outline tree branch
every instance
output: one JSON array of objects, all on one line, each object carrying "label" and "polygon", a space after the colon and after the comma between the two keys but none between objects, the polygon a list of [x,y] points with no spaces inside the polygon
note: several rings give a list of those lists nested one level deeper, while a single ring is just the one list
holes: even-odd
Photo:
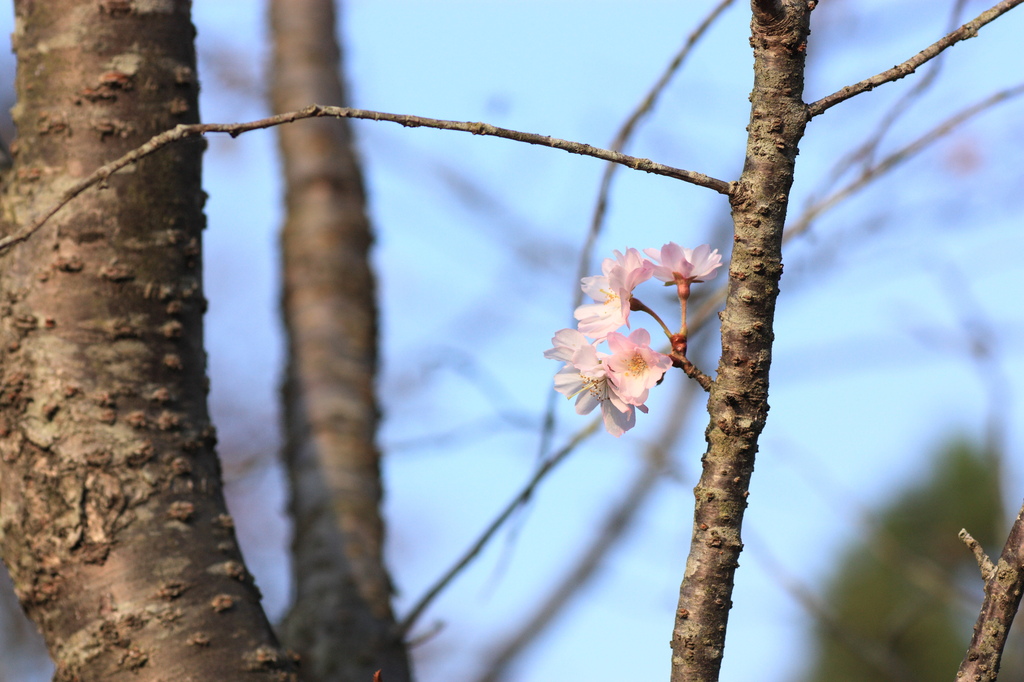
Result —
[{"label": "tree branch", "polygon": [[694,490],[695,504],[690,549],[682,582],[672,640],[672,682],[715,682],[719,677],[735,575],[742,544],[740,533],[758,440],[766,420],[769,371],[771,361],[775,304],[781,272],[781,245],[796,155],[808,119],[802,98],[804,66],[811,4],[803,0],[753,3],[752,39],[755,67],[744,171],[731,198],[734,240],[725,310],[721,313],[722,354],[707,406],[711,419],[705,435],[709,446],[702,460],[702,476]]},{"label": "tree branch", "polygon": [[0,250],[27,239],[39,229],[66,204],[87,189],[97,184],[102,186],[111,175],[174,142],[211,133],[225,133],[235,137],[243,133],[313,118],[347,118],[394,122],[406,127],[424,127],[472,133],[476,135],[491,136],[563,150],[570,153],[593,157],[625,166],[636,170],[680,180],[711,189],[723,195],[732,193],[733,184],[706,175],[661,164],[645,158],[639,158],[577,142],[502,128],[480,122],[461,122],[333,106],[311,105],[298,111],[289,112],[253,121],[233,124],[182,124],[155,136],[142,146],[101,167],[66,190],[55,204],[18,233],[0,239]]},{"label": "tree branch", "polygon": [[709,376],[705,374],[690,361],[686,356],[676,352],[670,354],[673,366],[682,369],[688,377],[695,380],[701,387],[706,392],[710,391],[713,381]]},{"label": "tree branch", "polygon": [[985,581],[985,598],[975,625],[971,642],[957,674],[956,680],[975,680],[981,682],[995,682],[999,670],[1003,649],[1013,621],[1019,607],[1024,586],[1024,507],[1023,505],[1008,535],[1001,555],[993,571]]},{"label": "tree branch", "polygon": [[436,581],[410,610],[397,626],[400,635],[406,635],[425,610],[434,600],[452,581],[482,550],[493,536],[518,508],[528,501],[544,478],[585,440],[596,432],[601,422],[599,418],[593,420],[576,434],[563,448],[554,454],[541,465],[520,492],[510,501],[470,547],[441,578]]},{"label": "tree branch", "polygon": [[[996,105],[1012,98],[1024,95],[1024,82],[1016,86],[995,93],[955,114],[911,142],[886,156],[873,165],[863,170],[860,175],[838,190],[805,208],[798,218],[787,225],[783,237],[784,244],[806,232],[821,215],[839,205],[878,178],[919,153],[968,120]],[[701,328],[720,310],[725,299],[728,284],[724,283],[703,299],[688,323],[691,333]]]},{"label": "tree branch", "polygon": [[1024,0],[1003,0],[971,21],[963,25],[908,60],[861,82],[846,87],[813,103],[808,106],[808,119],[818,115],[837,104],[885,83],[898,80],[912,73],[919,67],[956,43],[976,36],[979,29],[1023,2]]},{"label": "tree branch", "polygon": [[846,185],[807,207],[796,221],[787,227],[784,239],[788,240],[807,230],[813,222],[823,213],[862,189],[880,176],[917,154],[958,127],[966,121],[998,104],[1010,99],[1024,94],[1024,82],[1011,88],[996,92],[976,103],[959,111],[906,145],[880,159],[877,163],[863,169],[860,174]]},{"label": "tree branch", "polygon": [[[906,92],[902,94],[882,116],[878,124],[863,143],[845,154],[834,165],[829,174],[830,180],[824,187],[830,188],[831,184],[837,181],[852,167],[859,164],[862,169],[873,165],[876,153],[882,140],[892,127],[926,91],[938,82],[938,77],[942,70],[945,55],[943,53],[931,61],[924,72]],[[949,33],[960,25],[963,7],[969,0],[956,0],[950,14],[945,32]]]},{"label": "tree branch", "polygon": [[670,472],[670,454],[689,427],[689,422],[695,411],[697,392],[690,382],[680,382],[670,413],[679,417],[666,422],[659,436],[645,447],[642,465],[629,485],[624,487],[628,492],[608,510],[589,544],[546,597],[538,601],[539,605],[494,652],[487,662],[485,671],[476,678],[476,682],[500,682],[508,677],[508,672],[525,652],[544,635],[555,620],[603,568],[612,550],[618,546],[635,524],[640,512],[658,486]]},{"label": "tree branch", "polygon": [[995,574],[995,568],[990,559],[981,546],[966,529],[961,529],[958,535],[959,539],[964,543],[966,547],[972,551],[978,564],[984,582],[988,582]]}]

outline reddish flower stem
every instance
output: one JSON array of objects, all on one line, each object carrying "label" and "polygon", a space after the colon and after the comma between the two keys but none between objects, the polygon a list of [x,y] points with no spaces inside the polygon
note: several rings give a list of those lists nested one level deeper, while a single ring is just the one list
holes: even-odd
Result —
[{"label": "reddish flower stem", "polygon": [[688,333],[686,319],[687,307],[687,303],[690,293],[691,280],[684,278],[678,273],[673,273],[676,277],[675,282],[680,303],[681,313],[681,321],[679,335],[683,337],[684,343]]},{"label": "reddish flower stem", "polygon": [[634,311],[645,312],[655,319],[661,327],[668,338],[672,340],[674,336],[664,322],[656,312],[647,306],[638,299],[634,297],[630,297],[630,309]]}]

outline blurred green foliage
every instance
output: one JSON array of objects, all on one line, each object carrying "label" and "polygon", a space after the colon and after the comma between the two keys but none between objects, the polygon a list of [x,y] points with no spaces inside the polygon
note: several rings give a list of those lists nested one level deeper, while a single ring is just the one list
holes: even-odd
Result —
[{"label": "blurred green foliage", "polygon": [[[936,456],[930,476],[911,485],[873,516],[868,535],[857,540],[843,554],[823,594],[825,613],[816,621],[814,649],[805,682],[877,682],[890,679],[905,682],[952,681],[969,641],[983,594],[980,573],[972,553],[958,540],[958,532],[965,527],[996,561],[1008,527],[1000,490],[999,457],[960,439],[946,444]],[[1008,644],[1000,680],[1024,680],[1024,670],[1018,660],[1021,652],[1020,637]]]}]

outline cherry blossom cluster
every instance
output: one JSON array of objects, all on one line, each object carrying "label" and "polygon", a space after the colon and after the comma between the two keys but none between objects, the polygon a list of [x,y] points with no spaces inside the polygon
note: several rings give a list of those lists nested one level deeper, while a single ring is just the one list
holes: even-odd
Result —
[{"label": "cherry blossom cluster", "polygon": [[[603,260],[601,275],[582,278],[582,290],[595,302],[579,306],[574,313],[578,329],[561,329],[552,339],[553,347],[543,353],[546,358],[559,360],[565,363],[555,376],[554,388],[568,398],[576,397],[576,413],[587,414],[600,405],[604,426],[616,438],[635,425],[636,410],[647,413],[646,401],[651,388],[659,384],[670,367],[693,368],[685,357],[687,336],[686,307],[692,283],[712,280],[721,264],[721,255],[706,244],[691,250],[670,242],[659,249],[645,249],[646,258],[636,249],[628,248],[624,254],[614,250],[614,257]],[[657,314],[633,296],[634,288],[652,277],[676,288],[681,308],[681,324],[678,332],[671,332]],[[617,331],[624,326],[630,328],[629,316],[632,311],[645,311],[656,320],[670,341],[671,355],[666,355],[650,348],[651,337],[646,329],[637,329],[626,335]],[[610,352],[597,350],[603,342]]]}]

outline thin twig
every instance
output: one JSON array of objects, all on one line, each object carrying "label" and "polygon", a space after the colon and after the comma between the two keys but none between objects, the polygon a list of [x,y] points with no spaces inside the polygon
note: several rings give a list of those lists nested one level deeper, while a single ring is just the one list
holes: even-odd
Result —
[{"label": "thin twig", "polygon": [[670,412],[674,417],[664,423],[660,436],[647,445],[642,466],[631,483],[626,487],[627,493],[609,510],[593,535],[587,548],[583,551],[547,597],[539,601],[540,606],[518,626],[516,633],[504,640],[487,662],[485,670],[475,682],[499,682],[519,657],[546,632],[555,619],[594,577],[602,566],[612,549],[624,539],[648,500],[669,471],[669,456],[688,428],[698,394],[689,382],[681,382],[675,400]]},{"label": "thin twig", "polygon": [[899,576],[925,595],[927,599],[956,608],[971,607],[976,604],[976,594],[953,575],[950,569],[918,549],[911,548],[872,510],[868,508],[838,479],[823,466],[821,457],[815,453],[801,452],[801,448],[790,442],[777,449],[777,453],[796,475],[804,479],[810,489],[833,509],[845,509],[850,511],[862,534],[872,539],[864,544],[864,551],[888,571]]},{"label": "thin twig", "polygon": [[[883,138],[899,118],[930,88],[937,82],[942,69],[945,55],[940,55],[932,61],[924,74],[915,80],[913,86],[898,99],[881,118],[875,129],[861,145],[844,155],[834,166],[830,173],[831,180],[825,187],[829,188],[855,164],[860,164],[862,168],[870,167],[874,162],[877,150]],[[957,28],[966,0],[956,0],[950,14],[946,32],[950,32]]]},{"label": "thin twig", "polygon": [[906,145],[888,155],[872,166],[864,169],[859,176],[842,188],[807,208],[796,221],[787,227],[784,242],[808,229],[812,222],[824,212],[862,188],[881,175],[920,152],[971,118],[1004,101],[1024,94],[1024,82],[1014,87],[999,91],[960,111]]},{"label": "thin twig", "polygon": [[885,83],[900,79],[912,73],[919,67],[956,43],[976,36],[979,29],[1023,2],[1024,0],[1003,0],[971,21],[953,31],[906,61],[878,74],[853,85],[847,86],[836,92],[808,105],[808,119],[818,115],[837,104]]},{"label": "thin twig", "polygon": [[[722,0],[707,15],[702,21],[689,35],[683,45],[663,71],[661,75],[629,117],[620,127],[609,148],[617,153],[622,151],[635,131],[637,126],[653,109],[657,101],[673,76],[677,73],[697,42],[708,30],[722,13],[735,0]],[[588,275],[591,257],[604,222],[612,180],[618,168],[618,164],[609,164],[605,168],[601,181],[599,192],[587,238],[581,253],[577,280]],[[576,292],[574,307],[578,306],[582,299],[582,290]]]},{"label": "thin twig", "polygon": [[672,360],[673,366],[677,367],[683,370],[686,375],[697,382],[702,387],[704,391],[709,392],[713,383],[713,380],[696,367],[685,355],[673,352],[670,356]]},{"label": "thin twig", "polygon": [[407,127],[424,127],[465,132],[477,135],[491,136],[558,149],[627,166],[632,169],[673,178],[708,188],[725,195],[732,191],[732,184],[702,174],[657,163],[648,159],[635,157],[577,142],[501,128],[483,122],[461,122],[333,106],[311,105],[303,109],[248,122],[231,124],[183,124],[155,136],[142,146],[103,166],[65,191],[54,205],[30,223],[27,228],[17,234],[0,239],[0,250],[27,239],[66,204],[91,186],[104,183],[111,175],[174,142],[211,133],[225,133],[235,137],[243,133],[312,118],[349,118],[391,122]]},{"label": "thin twig", "polygon": [[995,567],[981,546],[966,529],[962,529],[958,534],[959,538],[974,555],[979,567],[984,582],[988,583],[995,574]]},{"label": "thin twig", "polygon": [[[973,281],[957,261],[938,262],[939,268],[931,272],[942,291],[942,298],[953,308],[952,312],[957,319],[959,331],[963,336],[957,354],[962,353],[970,358],[975,368],[980,385],[985,387],[989,405],[984,440],[986,452],[996,473],[996,480],[1003,480],[1007,447],[1009,415],[1007,411],[1011,409],[1014,384],[999,358],[997,325],[987,312],[982,300],[976,296],[972,287],[966,284]],[[1005,508],[1000,517],[1008,516]],[[926,345],[933,345],[932,339],[928,339]],[[1001,508],[1006,503],[1001,500]]]},{"label": "thin twig", "polygon": [[560,450],[554,454],[541,465],[522,489],[504,508],[463,555],[414,605],[398,625],[399,636],[406,634],[437,596],[479,553],[510,516],[521,506],[529,500],[538,486],[548,474],[583,442],[597,431],[600,420],[595,418],[585,427],[576,433],[570,441]]},{"label": "thin twig", "polygon": [[[864,169],[860,175],[842,188],[806,208],[797,219],[787,226],[783,238],[784,244],[805,233],[819,217],[853,195],[871,182],[922,151],[971,118],[1002,102],[1024,94],[1024,83],[1011,88],[997,92],[955,114],[906,145],[886,156],[872,167]],[[727,281],[705,297],[688,322],[691,332],[698,330],[711,319],[724,303],[727,291]]]}]

